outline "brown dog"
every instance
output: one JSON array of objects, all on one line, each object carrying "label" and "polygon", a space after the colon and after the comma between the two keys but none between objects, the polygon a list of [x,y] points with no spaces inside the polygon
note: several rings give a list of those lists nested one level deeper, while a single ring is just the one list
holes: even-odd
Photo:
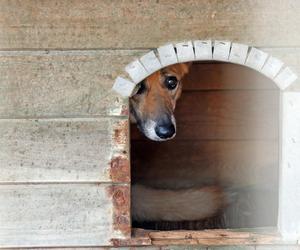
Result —
[{"label": "brown dog", "polygon": [[[217,212],[224,207],[225,201],[225,197],[223,191],[219,188],[215,186],[205,186],[201,185],[201,181],[192,172],[191,176],[195,176],[195,178],[190,180],[189,183],[183,183],[174,169],[170,175],[170,179],[178,181],[169,182],[158,178],[151,183],[140,183],[132,185],[132,213],[134,221],[175,221],[198,220],[213,216]],[[173,113],[176,106],[176,102],[181,95],[182,87],[182,78],[189,72],[190,63],[183,63],[172,65],[154,73],[142,82],[141,82],[136,94],[130,100],[130,117],[131,121],[136,123],[141,132],[151,140],[160,141],[171,139],[176,135],[176,121]],[[187,167],[186,171],[191,171]]]}]

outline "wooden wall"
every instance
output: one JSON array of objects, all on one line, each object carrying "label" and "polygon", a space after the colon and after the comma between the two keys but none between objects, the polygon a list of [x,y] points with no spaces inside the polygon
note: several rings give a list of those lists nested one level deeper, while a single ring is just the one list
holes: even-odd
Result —
[{"label": "wooden wall", "polygon": [[[296,0],[230,1],[127,1],[68,0],[64,1],[12,0],[2,0],[0,4],[0,188],[0,247],[63,246],[108,246],[113,244],[111,238],[128,238],[130,221],[127,213],[129,192],[128,165],[127,116],[127,101],[110,92],[114,79],[123,71],[125,65],[148,50],[166,42],[190,39],[227,39],[259,47],[281,59],[300,73],[300,34],[298,30],[300,22],[300,2]],[[300,89],[298,83],[291,88]]]}]

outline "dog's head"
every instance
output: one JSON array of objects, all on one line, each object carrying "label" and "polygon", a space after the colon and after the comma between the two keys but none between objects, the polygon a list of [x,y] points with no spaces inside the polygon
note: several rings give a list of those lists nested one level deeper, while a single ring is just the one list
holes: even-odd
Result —
[{"label": "dog's head", "polygon": [[139,88],[134,96],[130,97],[130,118],[132,122],[136,122],[138,127],[145,136],[152,140],[159,141],[167,140],[173,138],[176,133],[176,122],[173,114],[176,104],[176,102],[180,96],[182,89],[182,85],[181,81],[184,75],[188,73],[190,63],[181,63],[179,64],[171,65],[152,74],[139,84]]}]

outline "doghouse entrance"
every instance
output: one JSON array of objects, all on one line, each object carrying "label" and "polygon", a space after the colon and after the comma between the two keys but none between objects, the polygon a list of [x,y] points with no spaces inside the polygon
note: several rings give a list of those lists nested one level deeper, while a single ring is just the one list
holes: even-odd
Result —
[{"label": "doghouse entrance", "polygon": [[177,122],[177,134],[174,140],[163,142],[155,142],[145,138],[137,129],[135,125],[131,125],[131,169],[132,183],[144,183],[155,187],[158,182],[174,182],[189,183],[191,179],[198,182],[194,185],[215,185],[222,186],[231,195],[231,202],[226,209],[213,217],[198,221],[155,221],[133,222],[133,227],[161,230],[170,230],[187,229],[194,230],[218,228],[242,228],[277,227],[278,207],[279,130],[279,91],[274,82],[254,70],[238,65],[228,63],[194,62],[189,73],[183,81],[183,93],[177,104],[175,115]]}]

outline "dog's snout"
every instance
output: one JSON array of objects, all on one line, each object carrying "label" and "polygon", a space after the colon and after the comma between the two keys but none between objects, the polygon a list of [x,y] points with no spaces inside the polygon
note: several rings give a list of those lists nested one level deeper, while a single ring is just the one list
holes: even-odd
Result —
[{"label": "dog's snout", "polygon": [[155,129],[155,131],[158,137],[160,137],[162,139],[167,139],[173,137],[173,136],[175,133],[175,127],[171,122],[169,123],[161,124],[156,126]]}]

